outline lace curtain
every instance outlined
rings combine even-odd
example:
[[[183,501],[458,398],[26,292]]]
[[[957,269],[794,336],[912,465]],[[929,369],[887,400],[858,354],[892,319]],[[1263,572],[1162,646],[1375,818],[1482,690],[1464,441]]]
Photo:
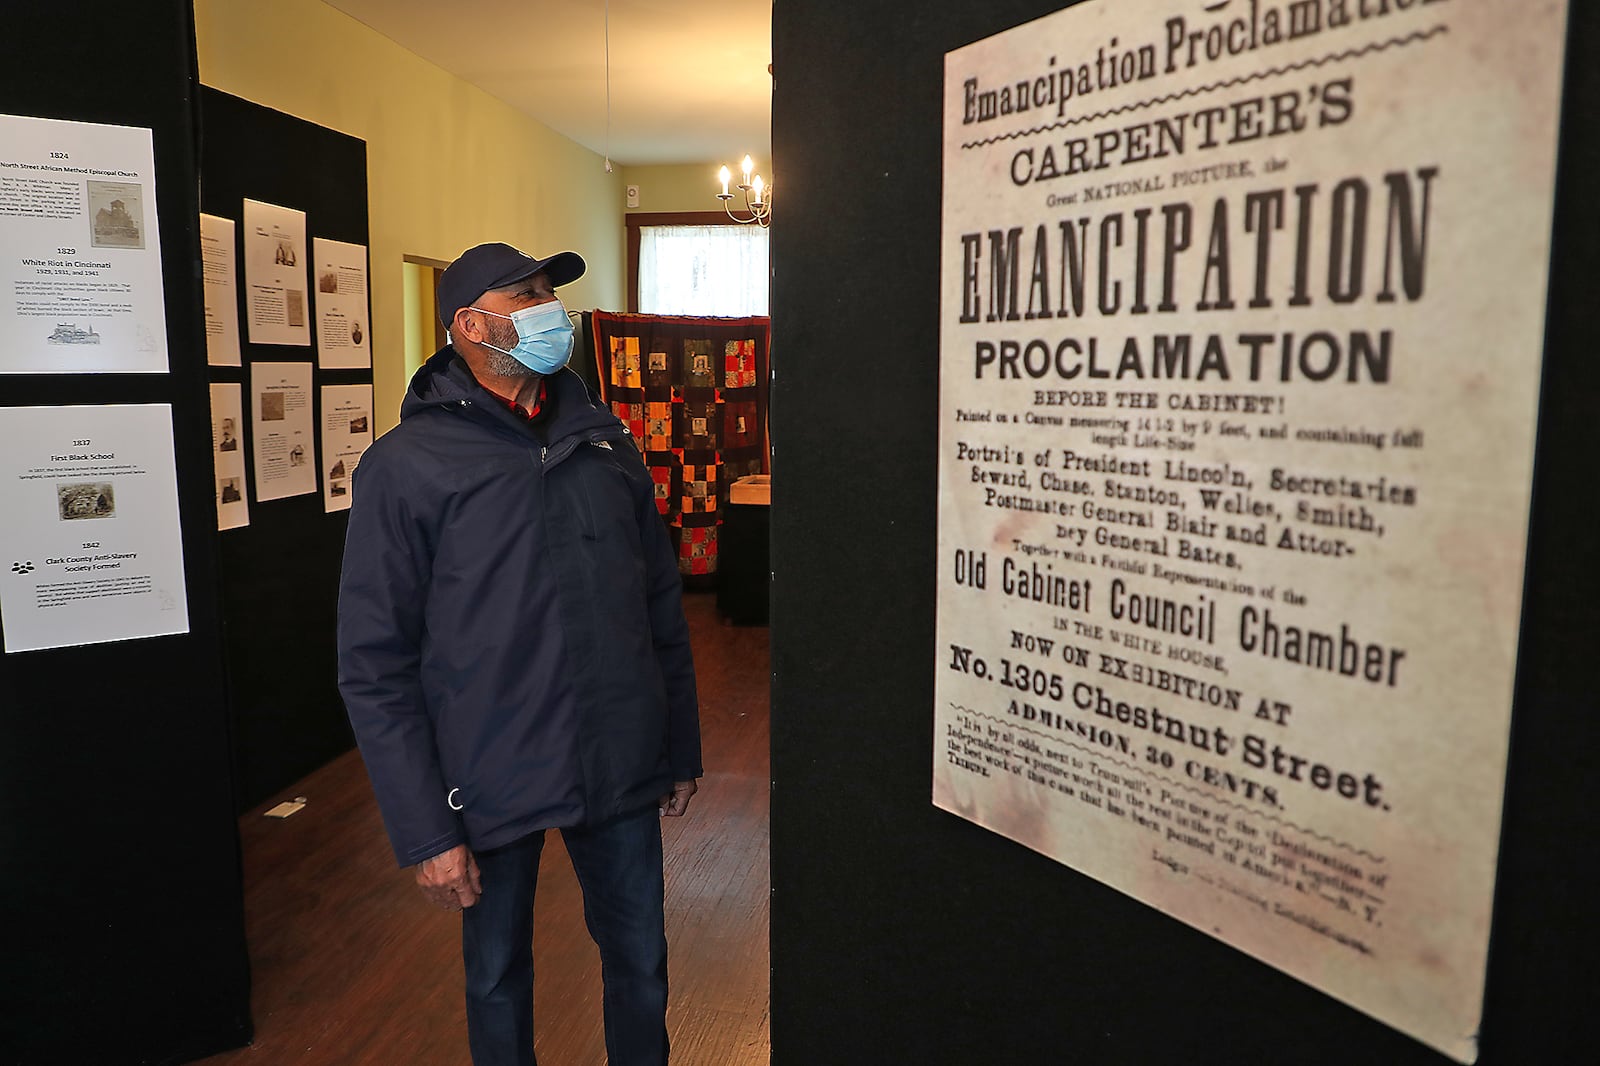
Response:
[[[757,226],[717,226],[640,226],[639,275],[639,310],[646,314],[739,317],[768,314],[768,230]]]

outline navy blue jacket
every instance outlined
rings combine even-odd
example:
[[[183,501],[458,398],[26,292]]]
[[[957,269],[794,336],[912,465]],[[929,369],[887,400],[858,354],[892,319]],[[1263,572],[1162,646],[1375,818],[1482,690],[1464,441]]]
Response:
[[[578,375],[566,370],[547,379],[555,410],[542,435],[479,384],[448,346],[419,368],[401,408],[401,424],[375,441],[357,467],[339,597],[339,684],[396,857],[409,866],[464,842],[476,850],[490,849],[544,828],[595,824],[648,807],[677,781],[701,776],[697,697],[676,559],[654,501],[654,485],[627,430],[608,410],[593,403]]]

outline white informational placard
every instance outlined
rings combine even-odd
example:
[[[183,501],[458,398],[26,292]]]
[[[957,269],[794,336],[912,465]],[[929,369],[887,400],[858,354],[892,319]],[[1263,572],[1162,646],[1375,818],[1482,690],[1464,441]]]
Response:
[[[304,212],[245,198],[243,212],[246,297],[248,336],[251,343],[311,346],[306,287],[306,218]]]
[[[0,408],[0,557],[7,568],[0,576],[0,620],[8,653],[188,632],[188,623],[170,404],[137,405]]]
[[[243,425],[242,386],[237,383],[211,383],[210,390],[213,434],[214,486],[219,531],[249,525],[244,455],[244,451],[240,443]]]
[[[323,424],[322,447],[325,511],[349,510],[352,502],[353,476],[362,456],[373,440],[371,417],[373,402],[373,387],[369,384],[322,386],[321,406]]]
[[[312,368],[309,362],[291,363],[252,363],[251,370],[253,420],[252,427],[255,495],[257,503],[315,492],[317,487],[316,462],[312,403]]]
[[[1516,654],[1538,395],[1566,7],[1565,2],[1353,4],[1181,0],[1095,0],[947,54],[944,99],[938,616],[934,804],[1031,847],[1259,958],[1465,1063],[1477,1055]]]
[[[318,365],[326,369],[354,369],[371,367],[367,255],[366,246],[314,237],[313,246]]]
[[[150,129],[0,115],[0,373],[162,373],[168,371],[167,346],[152,140]]]
[[[208,364],[214,366],[242,366],[238,321],[235,221],[201,213],[200,228]]]

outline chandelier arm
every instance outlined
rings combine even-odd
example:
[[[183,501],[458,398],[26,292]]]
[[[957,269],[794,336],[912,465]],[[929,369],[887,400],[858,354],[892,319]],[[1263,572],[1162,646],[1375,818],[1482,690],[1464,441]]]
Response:
[[[747,224],[757,220],[755,218],[745,219],[741,219],[733,213],[729,204],[728,199],[723,200],[725,210],[729,218],[742,225]]]
[[[771,216],[771,186],[763,190],[766,199],[751,203],[749,191],[745,191],[746,207],[757,220]]]

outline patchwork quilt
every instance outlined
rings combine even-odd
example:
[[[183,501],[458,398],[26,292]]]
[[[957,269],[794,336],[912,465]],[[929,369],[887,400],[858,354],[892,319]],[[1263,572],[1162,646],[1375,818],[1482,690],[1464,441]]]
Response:
[[[657,316],[595,311],[592,317],[596,363],[603,397],[632,434],[655,481],[657,506],[672,532],[686,583],[709,584],[717,573],[718,534],[729,485],[741,476],[766,472],[767,393],[770,319]]]

